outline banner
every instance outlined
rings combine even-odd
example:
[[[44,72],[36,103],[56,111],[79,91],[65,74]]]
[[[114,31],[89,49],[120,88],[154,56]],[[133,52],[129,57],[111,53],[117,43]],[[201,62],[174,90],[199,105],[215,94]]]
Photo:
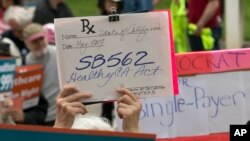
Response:
[[[119,87],[125,87],[129,89],[136,95],[141,98],[162,96],[167,95],[172,95],[178,91],[174,57],[172,31],[169,11],[162,11],[160,12],[154,12],[134,14],[123,14],[119,15],[120,21],[113,22],[109,22],[108,16],[83,17],[73,18],[63,18],[55,20],[56,39],[57,49],[57,57],[59,74],[60,86],[70,83],[76,85],[82,91],[88,91],[94,95],[86,102],[115,100],[119,95],[115,90]]]
[[[41,65],[31,65],[29,66],[25,66],[17,67],[16,70],[16,74],[14,82],[13,93],[13,98],[12,96],[14,103],[14,107],[20,108],[21,105],[23,109],[26,109],[37,105],[38,103],[39,97],[41,93],[40,92],[43,82],[43,66]]]
[[[178,96],[169,96],[158,98],[152,98],[142,99],[142,105],[143,105],[140,117],[140,127],[142,132],[149,133],[156,133],[158,139],[168,139],[172,138],[177,140],[180,137],[190,136],[190,137],[220,133],[229,132],[229,126],[232,124],[246,124],[248,120],[250,120],[250,70],[250,65],[248,61],[250,58],[250,49],[243,49],[241,50],[230,50],[206,52],[191,53],[176,55],[178,72],[182,76],[179,76],[178,81],[180,92]],[[121,121],[118,121],[118,127],[121,131]],[[185,67],[188,66],[187,60],[190,60],[190,67]],[[185,63],[181,62],[185,59]]]
[[[184,54],[177,54],[176,56],[177,68],[177,72],[179,76],[185,75],[204,74],[217,72],[221,72],[239,70],[245,70],[250,68],[250,62],[245,60],[247,60],[250,58],[250,50],[247,48],[243,49],[223,50],[222,50],[211,52],[192,52]]]

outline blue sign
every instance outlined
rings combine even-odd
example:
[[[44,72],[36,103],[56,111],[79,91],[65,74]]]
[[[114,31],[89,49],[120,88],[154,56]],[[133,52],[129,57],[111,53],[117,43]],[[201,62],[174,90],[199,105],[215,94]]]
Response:
[[[16,64],[16,60],[12,58],[10,59],[0,59],[0,93],[2,92],[6,92],[11,91],[13,85],[15,70]]]

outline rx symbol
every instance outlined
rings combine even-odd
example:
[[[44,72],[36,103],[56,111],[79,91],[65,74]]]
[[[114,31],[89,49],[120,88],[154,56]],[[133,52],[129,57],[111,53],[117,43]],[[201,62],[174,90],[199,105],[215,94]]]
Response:
[[[90,32],[93,33],[97,33],[93,30],[94,26],[95,25],[90,25],[90,23],[88,19],[81,19],[82,23],[82,32],[86,32],[84,31],[88,32],[85,34],[89,34]],[[87,29],[87,30],[86,31],[86,29]]]

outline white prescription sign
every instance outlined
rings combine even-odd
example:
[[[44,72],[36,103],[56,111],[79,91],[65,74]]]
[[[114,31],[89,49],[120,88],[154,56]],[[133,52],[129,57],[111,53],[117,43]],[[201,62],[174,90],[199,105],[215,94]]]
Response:
[[[60,85],[61,87],[66,84],[74,84],[81,90],[91,92],[94,96],[86,102],[115,100],[119,95],[114,91],[119,87],[124,87],[128,88],[140,98],[173,94],[173,82],[170,33],[169,16],[168,11],[164,12],[158,12],[134,14],[124,14],[120,15],[120,21],[110,23],[107,16],[84,17],[56,19],[55,21],[57,56],[59,75]]]

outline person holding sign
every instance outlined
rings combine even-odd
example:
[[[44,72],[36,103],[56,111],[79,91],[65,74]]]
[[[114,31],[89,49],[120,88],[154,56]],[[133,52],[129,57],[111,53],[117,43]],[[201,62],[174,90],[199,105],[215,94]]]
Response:
[[[219,50],[219,41],[222,35],[221,19],[220,15],[220,6],[221,8],[220,1],[222,0],[202,0],[204,1],[196,0],[188,0],[188,23],[189,21],[188,30],[188,36],[190,44],[192,51],[214,50]]]
[[[56,48],[53,46],[49,46],[45,38],[45,34],[42,25],[33,23],[25,27],[23,34],[25,43],[30,50],[31,52],[27,55],[26,60],[27,64],[31,65],[34,64],[42,64],[44,67],[44,81],[42,87],[41,93],[45,98],[49,105],[45,122],[46,125],[53,125],[54,123],[56,111],[56,98],[60,90],[59,87],[59,82],[57,73],[58,73],[57,69],[56,54]]]
[[[78,91],[76,87],[71,85],[65,85],[63,89],[61,91],[58,98],[57,99],[57,106],[56,121],[54,127],[57,128],[73,128],[84,129],[107,130],[112,130],[111,126],[106,126],[106,124],[102,122],[96,117],[92,117],[92,118],[85,114],[87,114],[87,109],[81,101],[85,100],[91,97],[91,94],[86,92],[82,92]],[[120,88],[116,90],[122,96],[117,100],[118,102],[117,112],[119,116],[119,117],[123,119],[123,131],[126,132],[139,132],[139,121],[140,113],[142,106],[138,99],[137,98],[132,92],[125,88]],[[76,115],[78,114],[83,114],[81,115]]]

